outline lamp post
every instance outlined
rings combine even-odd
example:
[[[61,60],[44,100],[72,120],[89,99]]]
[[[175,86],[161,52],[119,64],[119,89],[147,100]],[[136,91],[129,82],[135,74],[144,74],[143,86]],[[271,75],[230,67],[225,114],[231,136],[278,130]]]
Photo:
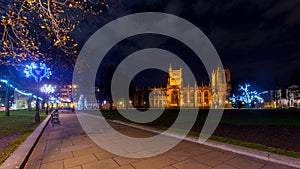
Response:
[[[49,94],[55,93],[54,92],[55,90],[53,86],[48,84],[49,85],[45,84],[44,83],[44,87],[43,85],[40,90],[42,90],[40,91],[46,94],[46,99],[47,97],[46,102],[46,115],[48,115],[48,109],[49,107],[48,102],[49,98],[48,100]]]
[[[52,109],[53,108],[53,104],[57,102],[57,99],[55,97],[51,96],[49,99],[51,104]]]
[[[29,77],[31,76],[34,77],[36,82],[37,82],[37,89],[39,89],[39,83],[43,78],[45,78],[49,79],[49,78],[52,74],[49,67],[48,69],[45,64],[41,63],[36,63],[34,62],[29,65],[26,65],[24,72],[28,78]],[[38,90],[37,94],[36,103],[36,110],[35,121],[38,122],[40,121],[39,106],[39,90]]]
[[[7,80],[6,85],[6,90],[5,105],[5,112],[6,112],[5,114],[6,116],[10,116],[10,112],[9,107],[10,107],[9,102],[9,86],[10,88],[9,83]]]

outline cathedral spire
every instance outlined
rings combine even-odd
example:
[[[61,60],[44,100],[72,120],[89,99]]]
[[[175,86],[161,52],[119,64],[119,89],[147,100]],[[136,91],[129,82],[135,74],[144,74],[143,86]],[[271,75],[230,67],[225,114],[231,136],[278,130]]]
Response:
[[[172,65],[170,63],[169,68],[169,72],[173,71],[172,70]]]

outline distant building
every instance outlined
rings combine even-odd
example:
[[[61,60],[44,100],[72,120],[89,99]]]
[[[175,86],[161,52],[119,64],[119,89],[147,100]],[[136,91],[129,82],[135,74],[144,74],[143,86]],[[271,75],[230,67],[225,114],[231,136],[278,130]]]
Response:
[[[71,84],[67,85],[65,85],[60,88],[59,91],[59,97],[60,101],[65,102],[72,102],[73,100],[72,93],[73,91],[76,97],[77,95],[77,85]]]
[[[165,107],[169,108],[186,107],[191,108],[195,107],[206,108],[212,106],[215,108],[226,106],[230,107],[229,98],[231,91],[231,84],[230,69],[222,69],[219,65],[217,69],[212,72],[212,80],[211,84],[207,85],[203,85],[197,86],[196,83],[192,85],[183,86],[182,68],[177,69],[173,69],[170,64],[169,71],[169,75],[168,82],[166,87],[142,88],[137,88],[134,95],[133,105],[136,107],[143,107],[160,108]]]
[[[59,87],[55,86],[56,89],[59,88],[58,99],[60,103],[58,106],[61,108],[69,108],[75,106],[76,106],[77,102],[76,97],[77,99],[78,91],[78,86],[74,84],[68,84],[70,85],[66,85]],[[75,100],[73,99],[74,97],[75,99]]]
[[[286,89],[282,89],[274,90],[270,92],[271,94],[272,101],[270,105],[270,107],[275,108],[300,108],[300,86],[294,85],[292,85]]]
[[[33,96],[28,97],[30,96],[26,96],[21,94],[17,92],[15,92],[13,96],[14,100],[13,98],[13,103],[11,108],[14,109],[27,109],[28,107],[28,100]],[[35,107],[35,103],[34,106],[32,107]],[[40,103],[41,105],[41,102]]]

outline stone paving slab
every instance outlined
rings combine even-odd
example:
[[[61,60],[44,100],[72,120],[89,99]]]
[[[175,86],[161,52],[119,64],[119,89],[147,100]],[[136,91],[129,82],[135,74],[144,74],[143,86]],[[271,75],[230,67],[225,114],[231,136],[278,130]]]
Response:
[[[27,169],[45,169],[49,168],[58,169],[107,169],[111,168],[116,169],[154,169],[158,168],[167,169],[195,169],[202,168],[207,169],[211,168],[218,169],[235,169],[239,168],[260,169],[294,169],[290,167],[246,156],[234,153],[187,141],[183,141],[172,149],[160,155],[154,157],[137,159],[131,158],[127,158],[112,154],[97,146],[85,133],[82,129],[78,121],[76,114],[69,112],[61,112],[60,117],[60,125],[56,124],[54,125],[49,123],[29,159],[25,167]],[[124,133],[132,136],[147,137],[155,135],[150,132],[118,124],[112,124]]]
[[[193,159],[203,163],[209,166],[214,167],[226,162],[236,157],[237,155],[232,153],[220,151],[212,151],[205,154],[203,154],[199,156],[194,157]]]

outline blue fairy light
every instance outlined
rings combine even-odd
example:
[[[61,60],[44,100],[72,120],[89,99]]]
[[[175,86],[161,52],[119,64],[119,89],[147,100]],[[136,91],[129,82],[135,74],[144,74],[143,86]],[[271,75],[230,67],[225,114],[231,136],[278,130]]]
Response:
[[[239,90],[241,93],[237,95],[234,95],[234,93],[230,99],[233,102],[231,103],[243,102],[247,104],[251,104],[254,100],[255,101],[262,103],[264,102],[264,99],[260,96],[263,94],[269,93],[266,91],[262,92],[252,91],[249,89],[250,85],[248,84],[243,85],[245,86],[239,85],[239,86],[238,92]]]
[[[44,78],[50,79],[48,78],[52,75],[52,71],[51,73],[50,68],[46,68],[48,67],[44,64],[42,63],[36,63],[34,62],[29,65],[26,65],[26,67],[24,71],[24,72],[26,75],[26,77],[30,77],[30,76],[34,77],[37,82],[41,81]]]

